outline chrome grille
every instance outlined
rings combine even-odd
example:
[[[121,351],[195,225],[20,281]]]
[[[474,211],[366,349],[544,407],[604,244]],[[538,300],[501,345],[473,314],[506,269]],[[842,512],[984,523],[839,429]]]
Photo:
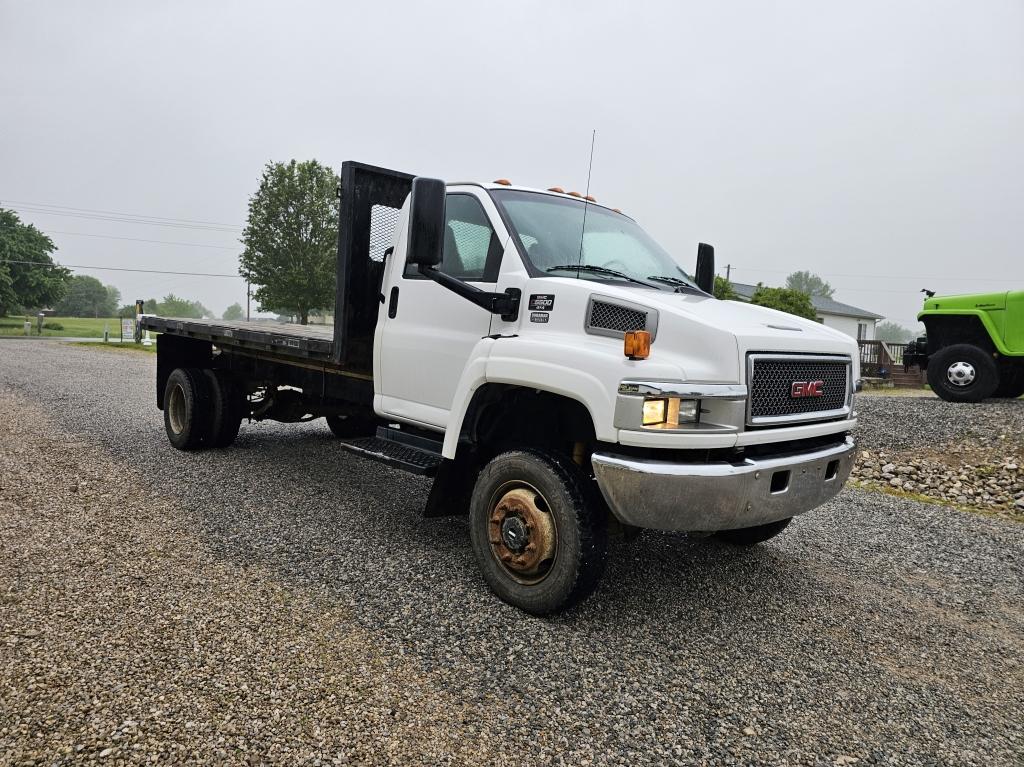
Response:
[[[749,398],[748,419],[751,424],[796,421],[821,420],[846,416],[849,411],[850,360],[846,357],[822,356],[795,357],[766,354],[753,354],[749,356],[748,369]],[[794,382],[806,383],[821,381],[822,396],[796,397],[793,393]]]

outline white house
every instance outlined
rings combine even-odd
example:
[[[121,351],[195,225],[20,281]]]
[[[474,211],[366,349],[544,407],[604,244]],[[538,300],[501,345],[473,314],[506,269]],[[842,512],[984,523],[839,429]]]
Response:
[[[833,328],[859,340],[874,340],[877,322],[884,317],[863,309],[820,296],[811,296],[811,302],[817,312],[817,320],[827,326]],[[750,301],[757,286],[733,282],[733,288],[742,300]]]

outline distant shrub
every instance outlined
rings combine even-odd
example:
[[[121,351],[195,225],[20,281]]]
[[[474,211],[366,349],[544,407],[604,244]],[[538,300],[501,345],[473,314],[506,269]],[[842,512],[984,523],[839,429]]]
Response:
[[[59,331],[64,330],[64,326],[58,322],[44,322],[43,327],[45,329],[47,329]]]

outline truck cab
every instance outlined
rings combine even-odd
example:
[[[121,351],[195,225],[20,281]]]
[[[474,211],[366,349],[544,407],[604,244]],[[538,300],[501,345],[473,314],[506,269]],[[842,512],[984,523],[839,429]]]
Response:
[[[158,348],[172,335],[157,392],[162,408],[171,403],[170,376],[195,363],[188,343],[206,343],[199,352],[216,402],[220,381],[244,418],[324,415],[344,446],[361,455],[436,478],[423,512],[428,515],[466,514],[478,563],[489,586],[503,599],[537,615],[558,611],[591,593],[603,572],[608,536],[646,528],[714,535],[736,545],[753,545],[777,535],[797,516],[826,502],[841,489],[853,465],[853,395],[859,375],[856,341],[817,323],[773,310],[712,297],[713,250],[703,245],[695,271],[657,244],[630,215],[560,189],[532,189],[507,183],[451,183],[348,163],[343,170],[335,334],[320,375],[289,364],[288,340],[241,343],[243,328],[212,329],[146,318],[142,326],[162,331]],[[205,445],[200,425],[193,447]],[[201,396],[193,414],[203,419]]]

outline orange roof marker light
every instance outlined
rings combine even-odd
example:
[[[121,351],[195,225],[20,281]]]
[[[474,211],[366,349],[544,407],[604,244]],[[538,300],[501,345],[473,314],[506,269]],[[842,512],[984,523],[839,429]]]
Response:
[[[556,186],[555,187],[551,187],[546,191],[550,191],[564,194],[565,192],[563,188]]]
[[[579,198],[581,198],[584,196],[578,192],[574,191],[571,191],[566,194]]]
[[[633,330],[625,333],[624,340],[624,355],[631,360],[641,360],[646,359],[650,356],[651,336],[650,331],[642,330]]]
[[[613,212],[621,214],[622,212],[621,210],[617,208],[612,208]]]
[[[505,186],[511,186],[512,184],[510,180],[506,179],[498,179],[493,182],[493,183]]]
[[[585,195],[584,199],[591,202],[597,202],[596,198],[590,195]]]

